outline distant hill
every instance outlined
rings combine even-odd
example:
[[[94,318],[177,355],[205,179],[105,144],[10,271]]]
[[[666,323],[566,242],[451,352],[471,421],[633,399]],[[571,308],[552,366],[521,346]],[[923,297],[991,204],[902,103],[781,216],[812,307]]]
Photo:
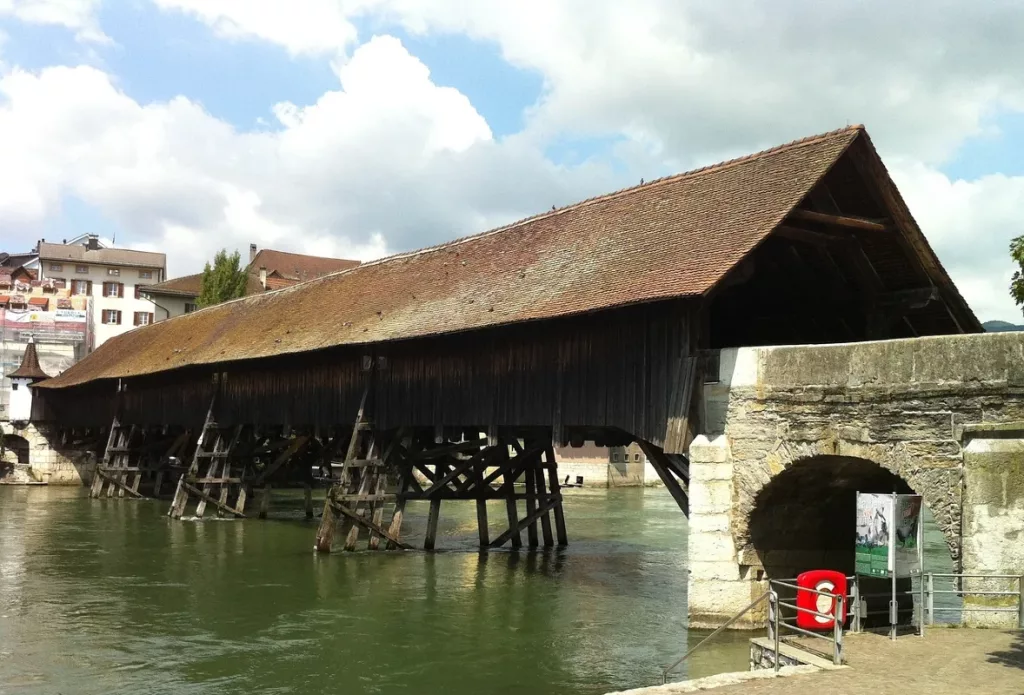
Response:
[[[1003,321],[994,320],[983,323],[984,329],[989,332],[999,332],[1024,331],[1024,325],[1017,325]]]

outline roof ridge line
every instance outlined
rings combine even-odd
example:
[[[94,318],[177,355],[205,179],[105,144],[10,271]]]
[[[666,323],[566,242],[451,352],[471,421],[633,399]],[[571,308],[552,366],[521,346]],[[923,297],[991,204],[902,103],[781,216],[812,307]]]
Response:
[[[360,264],[354,267],[340,270],[275,290],[269,290],[258,295],[241,297],[214,306],[244,302],[248,300],[258,301],[262,297],[294,290],[301,286],[321,282],[348,273],[394,261],[424,255],[504,232],[522,225],[612,199],[655,185],[661,185],[748,163],[784,151],[817,143],[821,140],[847,132],[867,130],[862,124],[854,124],[822,133],[801,138],[749,154],[679,173],[670,175],[641,184],[585,199],[555,210],[542,212],[493,229],[465,236],[430,246],[394,254]]]
[[[493,229],[461,237],[427,247],[394,254],[362,263],[357,267],[331,273],[309,281],[321,280],[365,267],[379,265],[385,262],[409,258],[443,249],[510,230],[522,225],[598,203],[616,198],[653,185],[661,185],[755,161],[765,156],[816,143],[824,139],[847,132],[864,131],[865,127],[861,124],[856,124],[815,135],[804,137],[750,154],[711,164],[684,172],[668,175],[651,181],[595,196],[553,210],[535,214]]]

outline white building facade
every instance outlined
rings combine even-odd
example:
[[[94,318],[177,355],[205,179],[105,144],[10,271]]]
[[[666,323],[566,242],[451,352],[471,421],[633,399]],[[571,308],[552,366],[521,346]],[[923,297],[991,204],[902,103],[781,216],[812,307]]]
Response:
[[[65,282],[72,297],[87,297],[93,349],[113,337],[155,321],[155,304],[143,296],[139,288],[163,281],[166,275],[166,254],[104,247],[95,236],[89,236],[81,243],[58,244],[41,241],[39,245],[39,279],[51,279]]]

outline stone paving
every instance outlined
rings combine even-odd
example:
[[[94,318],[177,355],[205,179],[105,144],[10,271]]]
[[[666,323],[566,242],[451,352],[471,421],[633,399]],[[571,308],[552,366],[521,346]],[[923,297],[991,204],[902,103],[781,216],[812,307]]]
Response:
[[[885,637],[871,634],[847,635],[847,668],[776,678],[754,680],[713,688],[713,695],[933,695],[963,695],[968,692],[989,695],[1024,695],[1024,631],[1006,632],[987,630],[933,628],[922,638],[912,635],[902,636],[894,643]],[[670,695],[695,691],[683,683],[629,692],[639,695]]]

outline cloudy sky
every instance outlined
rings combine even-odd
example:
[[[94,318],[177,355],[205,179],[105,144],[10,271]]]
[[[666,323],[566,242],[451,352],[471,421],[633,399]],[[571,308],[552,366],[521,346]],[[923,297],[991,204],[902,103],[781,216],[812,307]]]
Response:
[[[40,238],[56,240],[91,231],[129,247],[167,251],[172,276],[197,271],[217,248],[262,247],[368,259],[461,236],[583,198],[853,123],[864,123],[930,241],[981,319],[1023,320],[1006,291],[1013,268],[1006,253],[1009,240],[1024,231],[1024,4],[1017,0],[856,0],[825,2],[816,0],[365,0],[0,0],[0,249],[27,250]]]

